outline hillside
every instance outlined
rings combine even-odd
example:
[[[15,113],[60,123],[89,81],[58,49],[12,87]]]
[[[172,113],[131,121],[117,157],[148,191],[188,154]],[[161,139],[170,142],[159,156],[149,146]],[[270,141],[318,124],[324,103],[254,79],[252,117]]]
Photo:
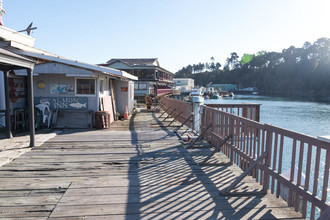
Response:
[[[221,70],[221,63],[215,63],[213,56],[210,63],[202,63],[191,65],[184,67],[176,73],[175,77],[187,77],[195,79],[195,85],[205,86],[208,82],[217,83],[228,83],[237,84],[240,88],[249,87],[257,87],[260,94],[270,95],[291,96],[304,96],[318,98],[325,98],[330,97],[330,38],[320,38],[312,44],[307,42],[300,48],[296,48],[292,46],[286,49],[283,49],[281,53],[275,52],[270,52],[262,51],[256,54],[245,54],[240,58],[234,51],[230,56]]]

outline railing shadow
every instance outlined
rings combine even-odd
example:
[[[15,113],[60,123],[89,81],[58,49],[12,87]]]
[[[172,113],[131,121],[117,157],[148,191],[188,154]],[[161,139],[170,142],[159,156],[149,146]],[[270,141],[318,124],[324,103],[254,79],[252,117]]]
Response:
[[[226,186],[235,180],[235,176],[232,172],[229,163],[217,164],[215,159],[211,160],[211,165],[198,166],[198,162],[210,153],[211,149],[200,148],[189,150],[185,148],[183,143],[179,142],[175,143],[169,140],[175,135],[163,125],[159,127],[161,131],[166,132],[162,136],[156,135],[149,140],[154,141],[163,141],[159,144],[167,145],[169,147],[159,149],[156,147],[145,152],[141,148],[141,144],[139,138],[139,133],[135,128],[135,115],[131,118],[130,125],[132,143],[136,148],[137,156],[130,158],[129,173],[129,185],[126,209],[126,219],[238,219],[245,218],[247,219],[258,218],[264,219],[269,218],[276,219],[262,202],[265,195],[261,194],[250,195],[220,196],[219,193],[220,189]],[[248,191],[248,187],[243,183],[237,186]],[[151,113],[154,120],[159,121],[155,114]]]

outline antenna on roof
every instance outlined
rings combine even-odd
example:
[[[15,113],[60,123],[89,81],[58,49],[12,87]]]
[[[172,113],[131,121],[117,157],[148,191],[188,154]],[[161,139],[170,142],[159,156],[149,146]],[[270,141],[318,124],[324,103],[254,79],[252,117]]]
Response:
[[[17,32],[25,32],[26,31],[29,36],[32,34],[32,30],[34,30],[38,28],[36,27],[32,27],[33,23],[32,21],[31,24],[25,29]]]

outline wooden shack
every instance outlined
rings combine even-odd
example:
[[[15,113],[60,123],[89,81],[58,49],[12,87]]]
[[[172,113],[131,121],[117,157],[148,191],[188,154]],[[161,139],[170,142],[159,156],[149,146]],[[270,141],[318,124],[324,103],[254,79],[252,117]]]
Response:
[[[35,106],[41,110],[45,117],[42,118],[43,124],[47,126],[51,124],[55,127],[72,128],[85,128],[92,127],[94,123],[94,113],[100,111],[108,111],[111,121],[115,119],[117,114],[123,115],[132,113],[134,106],[134,81],[138,79],[137,77],[122,71],[111,68],[80,62],[62,57],[33,47],[34,42],[29,42],[29,44],[22,44],[16,40],[14,33],[11,29],[12,34],[8,33],[0,39],[0,45],[8,50],[16,53],[36,60],[36,64],[33,71],[34,93],[34,98]],[[27,70],[15,70],[15,76],[27,76]]]

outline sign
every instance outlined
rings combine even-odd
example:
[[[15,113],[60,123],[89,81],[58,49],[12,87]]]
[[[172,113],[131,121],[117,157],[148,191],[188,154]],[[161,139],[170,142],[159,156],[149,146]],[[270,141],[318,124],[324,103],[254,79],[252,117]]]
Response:
[[[86,97],[35,97],[34,102],[35,100],[35,106],[41,104],[47,105],[50,109],[54,110],[55,109],[73,109],[77,110],[82,109],[88,109],[88,98]]]
[[[50,87],[50,93],[53,94],[63,94],[72,93],[74,92],[74,88],[73,85],[61,84],[51,84]]]

